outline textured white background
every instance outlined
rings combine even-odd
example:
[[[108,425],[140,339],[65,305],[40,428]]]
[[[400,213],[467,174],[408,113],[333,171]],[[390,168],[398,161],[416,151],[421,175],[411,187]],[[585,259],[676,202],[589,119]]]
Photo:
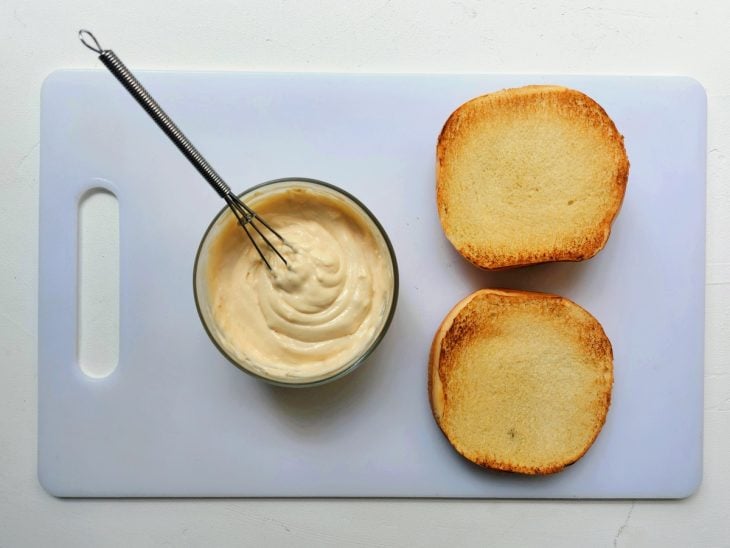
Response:
[[[187,2],[129,0],[125,2],[73,1],[57,2],[0,0],[0,335],[0,546],[289,545],[371,546],[467,544],[601,546],[623,545],[730,546],[730,183],[730,1],[616,1],[610,5],[586,1],[440,2],[325,2],[263,1]],[[708,92],[709,130],[708,140],[707,308],[704,483],[696,495],[682,502],[593,502],[298,500],[187,500],[61,501],[46,495],[36,480],[36,416],[37,244],[39,89],[45,75],[59,67],[99,67],[95,57],[76,42],[75,31],[81,26],[90,28],[134,68],[396,72],[502,72],[686,74],[701,80]]]

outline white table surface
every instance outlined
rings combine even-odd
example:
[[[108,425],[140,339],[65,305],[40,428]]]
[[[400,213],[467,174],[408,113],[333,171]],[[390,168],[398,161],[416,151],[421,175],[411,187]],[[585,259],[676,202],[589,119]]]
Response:
[[[526,2],[404,2],[380,0],[369,2],[186,2],[129,0],[123,3],[80,1],[52,2],[6,0],[0,3],[0,266],[0,546],[143,546],[262,545],[371,546],[467,544],[597,546],[629,545],[730,546],[730,183],[730,3],[722,1],[616,1],[609,6],[587,1]],[[79,26],[90,28],[134,68],[392,72],[501,72],[682,74],[698,78],[708,91],[707,306],[704,481],[696,496],[677,502],[567,502],[383,500],[57,500],[45,493],[36,480],[36,396],[39,88],[45,75],[59,67],[99,67],[96,59],[75,40]]]

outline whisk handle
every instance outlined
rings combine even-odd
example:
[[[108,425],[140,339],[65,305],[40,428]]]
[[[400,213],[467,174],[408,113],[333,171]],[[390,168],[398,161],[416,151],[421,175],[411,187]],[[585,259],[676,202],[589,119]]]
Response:
[[[178,127],[112,50],[102,49],[95,37],[89,31],[81,30],[79,36],[82,42],[86,47],[99,54],[99,59],[140,105],[219,195],[224,198],[231,195],[231,189]],[[86,42],[89,38],[93,42]]]

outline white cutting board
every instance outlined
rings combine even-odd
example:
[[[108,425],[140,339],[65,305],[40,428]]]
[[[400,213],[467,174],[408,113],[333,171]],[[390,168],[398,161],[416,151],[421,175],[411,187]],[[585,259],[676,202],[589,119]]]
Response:
[[[692,79],[655,77],[455,75],[379,75],[141,72],[139,78],[217,169],[237,191],[276,177],[303,176],[329,181],[357,195],[378,216],[393,241],[400,267],[401,291],[394,323],[377,352],[354,374],[321,388],[297,390],[269,386],[240,372],[219,355],[199,323],[192,295],[192,266],[199,238],[223,203],[111,75],[102,71],[56,71],[43,84],[41,126],[39,350],[39,478],[45,489],[57,496],[297,496],[654,498],[687,496],[700,485],[702,457],[706,100],[703,88]],[[434,147],[441,126],[452,110],[477,94],[530,83],[557,83],[580,89],[599,101],[624,135],[631,166],[625,202],[606,248],[589,262],[546,265],[492,274],[474,268],[453,251],[441,232],[434,201]],[[528,477],[481,470],[452,451],[431,417],[426,391],[427,352],[435,329],[452,305],[473,290],[491,285],[559,293],[584,306],[602,322],[615,351],[615,387],[606,426],[585,457],[561,473],[547,477]],[[103,381],[86,378],[77,364],[77,204],[82,193],[98,185],[115,191],[120,205],[120,363]]]

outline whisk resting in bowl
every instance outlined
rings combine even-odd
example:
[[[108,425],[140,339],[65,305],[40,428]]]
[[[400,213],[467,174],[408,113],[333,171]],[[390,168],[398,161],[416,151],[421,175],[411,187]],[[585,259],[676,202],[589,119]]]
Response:
[[[112,50],[102,48],[97,40],[90,31],[81,29],[79,33],[79,37],[84,46],[98,54],[100,60],[134,98],[204,178],[225,201],[268,269],[271,270],[271,265],[249,228],[252,228],[270,250],[287,265],[286,259],[264,233],[263,229],[267,230],[282,243],[286,244],[284,238],[253,210],[242,201],[238,197],[152,97]]]

